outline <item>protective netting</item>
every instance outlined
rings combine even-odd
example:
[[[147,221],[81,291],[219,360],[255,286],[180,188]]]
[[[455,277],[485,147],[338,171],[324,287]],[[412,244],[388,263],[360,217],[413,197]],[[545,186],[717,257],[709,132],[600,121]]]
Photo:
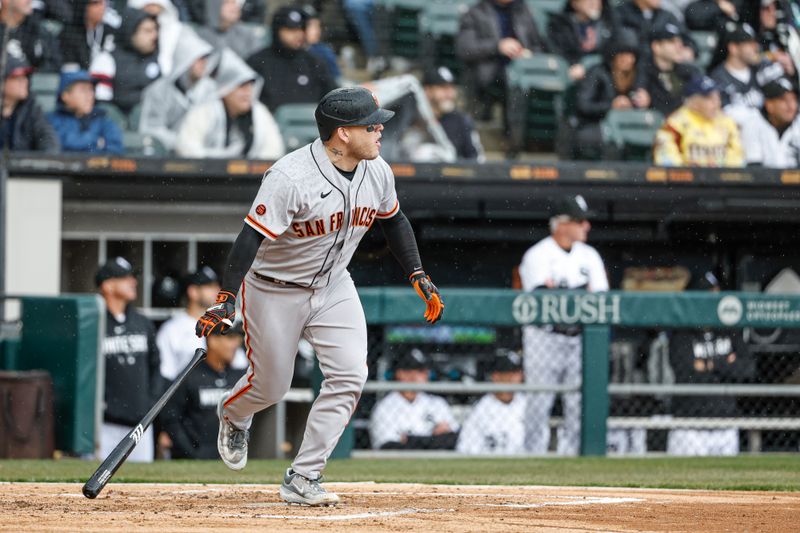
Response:
[[[518,328],[439,326],[374,326],[370,328],[370,382],[352,421],[356,432],[356,449],[452,449],[469,454],[550,454],[573,455],[580,453],[582,352],[583,337],[579,329],[555,326]],[[607,426],[607,450],[609,454],[731,455],[744,452],[776,452],[797,451],[800,440],[800,398],[785,386],[800,383],[800,330],[709,329],[675,329],[613,328],[609,347],[610,415]],[[504,394],[486,390],[492,383],[498,351],[513,350],[522,355],[523,385],[514,385],[507,373],[499,376],[513,392]],[[403,385],[397,383],[396,362],[416,348],[426,356],[424,378],[412,378],[416,388],[434,390],[402,393]]]

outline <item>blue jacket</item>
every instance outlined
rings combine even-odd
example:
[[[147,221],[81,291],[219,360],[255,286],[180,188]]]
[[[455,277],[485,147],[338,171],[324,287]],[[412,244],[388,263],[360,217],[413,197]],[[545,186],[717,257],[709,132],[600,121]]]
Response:
[[[74,72],[62,73],[58,95],[58,101],[56,111],[47,114],[47,119],[53,127],[60,141],[63,152],[79,152],[117,154],[124,154],[123,136],[120,129],[106,114],[104,110],[96,108],[87,116],[79,118],[65,108],[60,96],[67,87],[75,81],[84,81],[85,72]]]

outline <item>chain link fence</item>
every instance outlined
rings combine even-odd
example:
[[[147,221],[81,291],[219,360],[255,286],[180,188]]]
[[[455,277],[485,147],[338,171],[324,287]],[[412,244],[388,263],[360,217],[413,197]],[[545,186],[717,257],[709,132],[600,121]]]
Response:
[[[371,326],[370,331],[370,379],[353,420],[357,450],[451,450],[471,454],[575,455],[580,454],[582,338],[580,328],[556,326],[497,327],[493,326]],[[659,329],[614,327],[609,352],[610,417],[607,421],[607,453],[614,455],[640,455],[657,452],[672,455],[733,455],[745,452],[797,452],[800,441],[800,329]],[[426,367],[412,379],[397,370],[396,363],[416,348],[426,355]],[[495,372],[499,351],[515,350],[522,358],[522,371],[516,380],[509,372]]]

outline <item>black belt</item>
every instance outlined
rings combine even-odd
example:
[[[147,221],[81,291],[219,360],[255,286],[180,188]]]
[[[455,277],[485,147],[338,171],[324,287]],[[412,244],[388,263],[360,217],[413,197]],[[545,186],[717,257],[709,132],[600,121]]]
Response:
[[[308,288],[297,283],[288,281],[281,280],[264,275],[257,272],[253,272],[253,275],[257,278],[264,281],[283,286],[293,287]]]

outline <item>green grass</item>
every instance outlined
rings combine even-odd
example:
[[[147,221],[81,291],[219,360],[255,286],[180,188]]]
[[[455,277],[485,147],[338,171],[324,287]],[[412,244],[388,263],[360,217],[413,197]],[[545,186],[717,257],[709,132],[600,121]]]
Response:
[[[674,488],[733,490],[771,490],[800,491],[800,454],[794,455],[746,456],[727,458],[603,458],[489,459],[434,459],[332,460],[325,472],[327,481],[411,482],[451,484],[560,485]],[[115,482],[257,483],[278,483],[289,461],[253,460],[242,473],[231,472],[219,461],[163,461],[150,464],[125,464],[114,477]],[[96,462],[68,459],[55,461],[0,460],[0,481],[84,482],[96,467]]]

